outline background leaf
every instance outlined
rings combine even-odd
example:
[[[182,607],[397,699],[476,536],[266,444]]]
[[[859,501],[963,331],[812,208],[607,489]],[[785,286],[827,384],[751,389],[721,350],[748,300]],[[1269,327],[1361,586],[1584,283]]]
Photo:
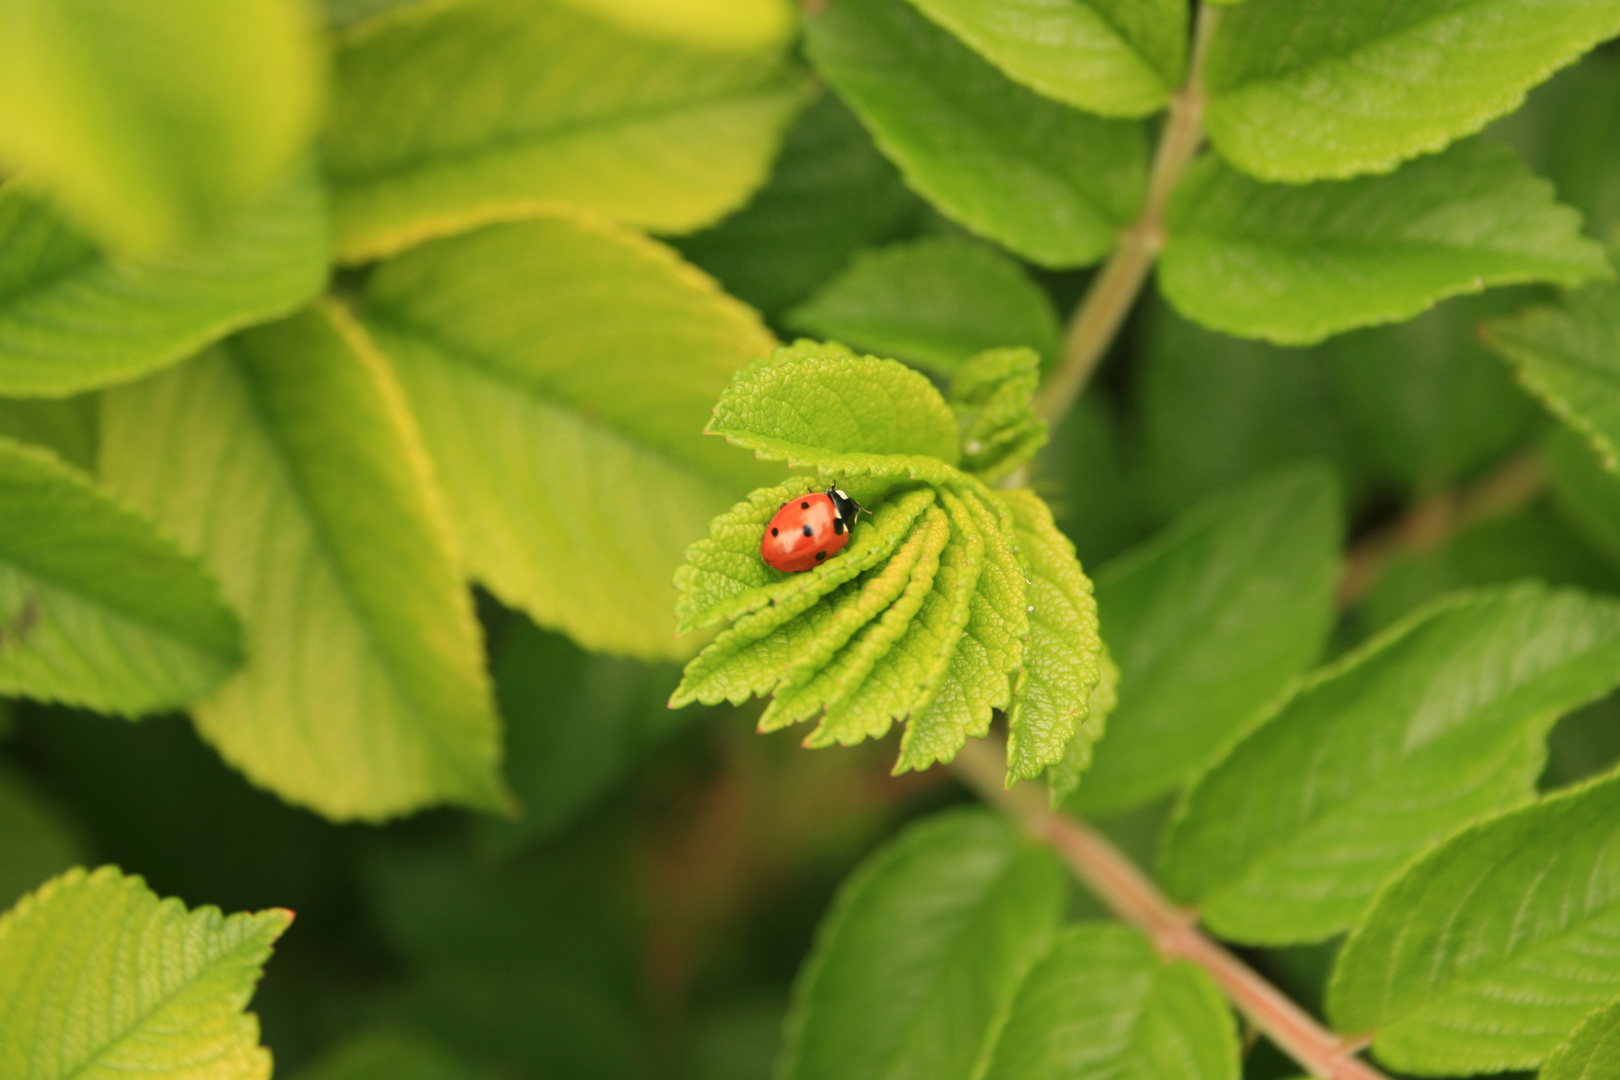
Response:
[[[237,328],[289,312],[314,296],[325,284],[329,251],[322,195],[309,170],[301,169],[257,202],[236,213],[209,236],[180,248],[138,258],[105,256],[16,181],[0,186],[0,244],[9,256],[0,269],[0,390],[9,395],[60,397],[89,388],[128,380],[180,360]]]
[[[1168,242],[1159,266],[1159,283],[1168,299],[1186,316],[1225,333],[1289,344],[1311,344],[1341,330],[1410,318],[1445,298],[1499,284],[1544,280],[1570,286],[1614,275],[1598,244],[1579,235],[1579,215],[1555,202],[1550,184],[1532,177],[1509,148],[1475,140],[1409,164],[1391,176],[1294,186],[1260,184],[1209,157],[1196,164],[1178,187],[1167,213]]]
[[[705,534],[707,521],[750,488],[781,475],[701,431],[722,388],[744,362],[768,354],[775,342],[754,315],[660,245],[616,227],[563,218],[490,228],[423,247],[382,265],[366,284],[361,314],[406,391],[444,485],[452,521],[469,569],[502,600],[592,649],[651,658],[688,656],[692,646],[674,641],[670,581],[688,544]]]
[[[1116,230],[1135,216],[1146,184],[1146,144],[1138,124],[1105,120],[1067,109],[1016,84],[901,0],[842,0],[806,20],[807,49],[812,62],[873,132],[879,146],[900,168],[908,183],[954,221],[1043,266],[1075,266],[1096,262],[1113,247]]]
[[[1021,978],[1046,948],[1062,914],[1065,888],[1060,870],[1049,853],[1022,840],[1011,825],[978,811],[939,816],[916,826],[873,857],[843,886],[798,982],[779,1074],[785,1080],[927,1077],[931,1080],[959,1080],[969,1077],[999,1011],[1005,1008]]]
[[[1569,1039],[1549,1056],[1540,1074],[1540,1080],[1599,1080],[1620,1070],[1620,1001],[1593,1011]]]
[[[1106,641],[1120,668],[1119,702],[1074,806],[1098,815],[1129,808],[1172,790],[1195,774],[1303,669],[1318,656],[1331,625],[1343,526],[1332,476],[1317,465],[1277,472],[1207,501],[1183,516],[1158,537],[1103,568],[1097,578],[1097,601]]]
[[[561,0],[567,6],[599,17],[635,35],[677,41],[697,49],[721,51],[780,47],[791,37],[795,24],[794,11],[788,0],[688,0],[677,7],[654,0]]]
[[[30,526],[0,530],[0,692],[80,705],[129,717],[186,704],[212,688],[240,663],[242,654],[237,619],[221,598],[219,586],[148,521],[117,502],[47,452],[0,438],[0,521]]]
[[[1048,365],[1057,360],[1061,329],[1050,299],[1019,265],[990,246],[954,237],[936,237],[860,253],[848,269],[786,315],[789,325],[825,339],[843,341],[860,350],[905,360],[949,375],[967,358],[987,349],[1009,346],[1032,347]]]
[[[52,1080],[81,1075],[132,1073],[215,1077],[221,1080],[269,1080],[270,1055],[258,1045],[258,1020],[242,1013],[274,941],[292,921],[292,912],[276,910],[225,917],[214,907],[189,912],[176,900],[161,901],[140,880],[106,866],[91,875],[77,869],[51,881],[0,918],[0,1067],[6,1074]]]
[[[1544,762],[1543,739],[1555,718],[1607,694],[1620,680],[1620,603],[1527,585],[1442,600],[1323,671],[1199,779],[1187,794],[1162,843],[1161,866],[1165,887],[1178,900],[1198,903],[1210,929],[1232,940],[1276,944],[1324,939],[1358,921],[1379,889],[1414,856],[1473,820],[1528,798]]]
[[[0,768],[0,910],[8,908],[47,879],[69,869],[81,860],[79,839],[63,820],[55,807],[46,803],[30,783],[10,768]]]
[[[1620,475],[1608,467],[1589,443],[1570,428],[1558,427],[1544,443],[1544,457],[1553,504],[1559,514],[1616,567],[1620,567]]]
[[[97,453],[99,403],[93,394],[88,394],[60,400],[42,399],[21,400],[0,398],[0,436],[50,450],[65,462],[87,473],[94,471]]]
[[[1068,3],[1045,0],[911,0],[917,7],[982,54],[1012,79],[1046,96],[1086,111],[1107,116],[1143,117],[1167,105],[1171,91],[1179,86],[1186,55],[1188,8],[1177,0],[1154,0],[1146,4],[1103,0]]]
[[[1211,98],[1204,122],[1216,147],[1233,165],[1259,178],[1293,183],[1391,170],[1404,159],[1438,150],[1521,104],[1524,92],[1601,41],[1620,32],[1620,8],[1586,0],[1414,0],[1394,8],[1350,8],[1330,0],[1253,0],[1226,15],[1212,44],[1205,80]]]
[[[1620,473],[1620,341],[1620,286],[1602,286],[1571,293],[1563,307],[1537,307],[1514,319],[1493,322],[1486,330],[1486,341],[1513,364],[1523,385],[1556,415],[1593,444],[1610,470]]]
[[[1620,813],[1620,782],[1610,778],[1475,826],[1425,857],[1388,888],[1342,950],[1329,989],[1329,1014],[1338,1030],[1375,1031],[1374,1053],[1397,1070],[1429,1074],[1494,1072],[1538,1065],[1592,1009],[1609,1001],[1620,991],[1620,977],[1612,961],[1612,943],[1620,914],[1620,886],[1611,854]]]
[[[430,469],[396,383],[342,310],[327,304],[233,339],[227,346],[139,384],[107,393],[103,418],[102,467],[109,484],[152,514],[199,556],[243,615],[248,662],[238,674],[192,711],[201,734],[254,782],[333,818],[376,820],[446,800],[491,810],[507,805],[498,772],[499,736],[471,604],[451,557],[448,530]]]
[[[298,1080],[475,1080],[484,1075],[454,1058],[430,1040],[382,1028],[353,1037],[312,1065],[296,1074]]]
[[[1148,940],[1135,930],[1119,925],[1082,924],[1068,928],[1022,982],[989,1056],[984,1080],[1102,1080],[1118,1076],[1150,1076],[1160,1080],[1235,1080],[1240,1075],[1239,1048],[1232,1013],[1209,975],[1186,961],[1162,965]]]
[[[204,0],[178,0],[160,5],[108,6],[91,0],[16,0],[8,6],[6,34],[0,35],[0,162],[52,192],[89,231],[120,248],[152,251],[208,231],[260,197],[300,154],[318,121],[322,68],[309,11],[297,0],[243,0],[223,5]]]
[[[336,56],[335,98],[323,155],[333,190],[338,258],[351,263],[394,253],[412,244],[498,221],[580,207],[659,231],[684,232],[709,224],[742,203],[764,180],[779,136],[806,99],[805,80],[782,63],[780,44],[722,52],[648,39],[550,0],[472,0],[466,3],[408,7],[392,18],[358,26],[340,39]],[[636,6],[662,22],[655,5]],[[629,15],[632,5],[603,3]]]

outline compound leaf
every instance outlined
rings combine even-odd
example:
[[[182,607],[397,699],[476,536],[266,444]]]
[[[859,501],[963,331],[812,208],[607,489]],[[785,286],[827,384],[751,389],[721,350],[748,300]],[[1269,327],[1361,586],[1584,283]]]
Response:
[[[88,388],[129,380],[182,359],[237,328],[289,312],[312,298],[325,284],[329,251],[323,197],[310,170],[302,169],[206,236],[182,247],[137,257],[103,254],[15,180],[0,188],[0,246],[7,254],[0,271],[0,392],[15,396],[63,397]]]
[[[891,1080],[902,1077],[968,1080],[1000,1010],[1006,1007],[1023,975],[1046,948],[1062,916],[1066,894],[1061,872],[1050,854],[1020,837],[1013,827],[978,810],[940,815],[918,824],[871,858],[843,885],[796,984],[779,1076],[786,1080]]]
[[[107,5],[91,0],[14,0],[6,5],[4,33],[0,33],[0,161],[50,192],[90,231],[121,249],[150,252],[202,235],[260,197],[303,151],[318,119],[321,65],[312,19],[297,0],[174,0],[161,4]]]
[[[1293,183],[1391,170],[1403,160],[1440,149],[1518,107],[1526,91],[1603,40],[1620,32],[1620,5],[1600,0],[1412,0],[1393,6],[1350,7],[1334,0],[1256,0],[1225,16],[1210,49],[1205,80],[1210,99],[1204,122],[1216,147],[1233,165],[1259,178]]]
[[[989,1055],[983,1080],[1107,1080],[1127,1076],[1153,1077],[1157,1080],[1236,1080],[1241,1071],[1237,1033],[1230,1009],[1210,976],[1189,962],[1161,963],[1149,941],[1137,930],[1118,925],[1091,923],[1068,927],[1022,982]]]
[[[1612,776],[1469,828],[1423,858],[1378,896],[1377,902],[1341,950],[1328,992],[1328,1011],[1338,1031],[1374,1032],[1373,1051],[1396,1070],[1431,1075],[1468,1074],[1534,1067],[1550,1054],[1592,1010],[1620,996],[1620,971],[1613,962],[1613,943],[1620,930],[1620,866],[1612,856],[1620,836],[1620,780]]]
[[[0,1075],[50,1080],[145,1075],[221,1080],[269,1080],[271,1057],[260,1045],[257,1018],[243,1012],[276,939],[293,919],[286,910],[224,916],[213,906],[189,911],[176,899],[161,900],[137,877],[125,876],[112,866],[89,873],[77,868],[45,884],[0,918]]]
[[[1051,300],[1016,262],[986,244],[956,237],[934,237],[858,254],[850,267],[785,316],[793,327],[883,355],[892,356],[952,375],[971,355],[999,346],[1028,346],[1049,363],[1057,359],[1061,330]]]
[[[1607,468],[1620,475],[1620,286],[1598,286],[1570,294],[1562,306],[1537,306],[1517,317],[1488,324],[1485,340],[1513,365],[1522,384],[1566,424],[1587,439],[1597,449]]]
[[[953,220],[1042,266],[1078,266],[1098,261],[1114,246],[1117,230],[1135,216],[1145,190],[1148,151],[1139,123],[1093,117],[1048,100],[1015,83],[902,0],[839,0],[806,19],[809,58],[874,134],[879,147],[898,165],[909,184]]]
[[[571,219],[547,219],[493,227],[423,246],[381,265],[365,285],[361,315],[404,386],[443,485],[460,546],[471,573],[501,600],[592,649],[656,659],[690,655],[690,647],[674,641],[668,585],[686,546],[704,534],[706,522],[750,488],[780,474],[699,433],[716,397],[745,361],[768,354],[775,342],[754,315],[661,245],[618,227]]]
[[[1581,235],[1579,214],[1555,201],[1552,185],[1531,175],[1510,149],[1495,143],[1470,140],[1439,155],[1411,162],[1393,175],[1298,186],[1267,185],[1240,174],[1212,155],[1196,164],[1173,195],[1166,223],[1170,235],[1159,269],[1159,282],[1167,298],[1188,318],[1225,333],[1302,346],[1351,328],[1411,318],[1444,298],[1500,284],[1545,281],[1570,286],[1615,276],[1599,244]]]
[[[1548,1057],[1539,1075],[1539,1080],[1602,1080],[1620,1073],[1620,998],[1608,1005],[1594,1010],[1565,1042],[1556,1048]]]
[[[1278,944],[1323,939],[1357,922],[1380,888],[1411,859],[1471,821],[1529,798],[1544,761],[1543,738],[1554,719],[1603,696],[1620,681],[1620,602],[1526,585],[1503,590],[1460,594],[1428,607],[1320,673],[1196,782],[1186,795],[1163,841],[1161,864],[1165,888],[1181,901],[1198,902],[1210,928],[1233,940]]]
[[[120,503],[48,452],[0,438],[0,693],[26,696],[135,717],[183,705],[212,689],[242,661],[240,631],[235,616],[222,599],[219,586],[152,523]]]
[[[247,665],[192,712],[201,734],[252,781],[335,819],[377,820],[446,801],[495,811],[508,805],[498,772],[499,732],[471,603],[453,559],[448,526],[428,461],[388,367],[343,309],[325,303],[280,323],[241,334],[223,347],[173,370],[104,396],[101,470],[113,487],[151,513],[211,570],[244,618]]]
[[[1319,654],[1332,625],[1343,525],[1333,476],[1320,466],[1295,466],[1260,478],[1204,502],[1182,516],[1156,538],[1104,567],[1097,577],[1097,602],[1110,650],[1120,669],[1119,703],[1074,806],[1091,815],[1119,812],[1172,791],[1198,772]]]
[[[674,10],[632,1],[470,0],[464,3],[419,5],[358,25],[340,37],[335,60],[335,100],[324,156],[333,191],[338,258],[351,263],[394,253],[415,243],[497,221],[580,207],[661,232],[684,232],[709,224],[741,204],[764,180],[779,137],[806,99],[806,80],[782,61],[782,42],[720,50],[630,34],[622,24],[624,17],[653,17],[667,25]]]
[[[1157,111],[1167,104],[1172,90],[1179,86],[1186,56],[1188,6],[1178,0],[1084,0],[1078,3],[1061,0],[910,0],[916,7],[963,40],[1015,81],[1043,95],[1085,111],[1106,116],[1141,117]]]

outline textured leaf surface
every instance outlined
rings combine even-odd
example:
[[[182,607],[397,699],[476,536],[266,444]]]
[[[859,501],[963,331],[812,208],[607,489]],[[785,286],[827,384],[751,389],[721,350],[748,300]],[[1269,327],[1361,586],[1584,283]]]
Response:
[[[976,354],[961,365],[952,380],[949,403],[959,422],[963,455],[962,467],[988,484],[996,484],[1027,463],[1047,441],[1047,425],[1036,417],[1031,400],[1039,382],[1039,357],[1027,348],[1002,348]]]
[[[1620,927],[1620,868],[1613,856],[1620,829],[1620,781],[1612,778],[1550,798],[1465,831],[1420,861],[1388,888],[1340,953],[1328,996],[1328,1011],[1338,1031],[1376,1031],[1373,1051],[1393,1068],[1427,1075],[1492,1072],[1538,1065],[1592,1010],[1620,995],[1620,969],[1613,960]]]
[[[7,908],[50,877],[66,871],[80,861],[80,843],[60,818],[24,778],[8,768],[0,768],[0,910]]]
[[[806,82],[782,62],[780,44],[725,52],[639,36],[577,8],[616,8],[666,20],[662,5],[618,3],[564,5],[547,0],[471,0],[465,3],[420,5],[359,26],[340,39],[335,62],[335,98],[324,158],[333,187],[336,242],[339,259],[352,262],[389,254],[422,240],[545,210],[582,206],[652,230],[681,233],[707,224],[740,205],[764,180],[780,134],[805,100]]]
[[[1012,79],[1048,97],[1099,115],[1135,117],[1151,114],[1168,103],[1171,90],[1179,85],[1186,52],[1188,8],[1178,0],[1081,0],[912,0],[913,4],[982,54]]]
[[[1116,230],[1134,217],[1145,189],[1147,150],[1139,124],[1091,117],[1048,100],[1017,84],[901,0],[841,0],[806,20],[810,59],[872,131],[881,149],[898,164],[908,183],[952,219],[1041,265],[1074,266],[1096,262],[1114,246]]]
[[[1061,329],[1051,301],[1017,263],[987,245],[952,237],[925,239],[860,254],[846,271],[786,315],[790,325],[824,338],[848,342],[856,348],[917,363],[944,374],[954,373],[967,358],[987,349],[1006,346],[1028,346],[1049,363],[1057,359]]]
[[[215,581],[151,524],[47,452],[0,438],[0,693],[34,697],[133,717],[188,703],[219,683],[241,660],[240,630]]]
[[[785,461],[790,465],[812,465],[824,471],[857,471],[863,465],[881,467],[886,463],[869,461],[877,457],[928,457],[952,466],[958,462],[958,437],[955,416],[925,376],[894,361],[872,357],[856,358],[808,343],[795,349],[783,350],[773,363],[755,365],[739,372],[715,406],[706,431],[753,451],[762,459]]]
[[[447,800],[488,810],[507,804],[498,774],[499,736],[472,606],[454,562],[440,497],[399,388],[360,331],[342,310],[326,305],[238,337],[223,348],[141,383],[106,394],[101,469],[111,485],[152,514],[213,572],[245,621],[246,666],[192,713],[203,736],[254,782],[333,818],[376,820]]]
[[[1211,156],[1196,164],[1174,194],[1166,221],[1170,236],[1158,271],[1165,296],[1187,317],[1222,332],[1288,344],[1309,344],[1346,329],[1410,318],[1444,298],[1501,284],[1542,280],[1569,286],[1614,276],[1600,246],[1579,234],[1579,215],[1554,201],[1551,185],[1532,176],[1508,147],[1475,140],[1409,164],[1393,175],[1299,186],[1267,185],[1246,177]]]
[[[1097,600],[1109,648],[1120,669],[1119,702],[1075,806],[1088,813],[1105,814],[1138,805],[1173,790],[1201,769],[1319,654],[1332,624],[1343,528],[1336,485],[1324,469],[1308,466],[1279,471],[1209,500],[1181,517],[1158,537],[1103,568],[1097,579]]]
[[[1539,1075],[1539,1080],[1600,1080],[1620,1074],[1620,999],[1592,1012],[1568,1040],[1551,1053]]]
[[[221,5],[207,0],[173,0],[164,4],[107,5],[91,0],[12,0],[5,9],[5,32],[0,35],[0,161],[51,190],[93,233],[122,247],[154,250],[215,226],[258,197],[302,151],[317,119],[320,64],[308,12],[293,0],[246,0]]]
[[[189,911],[177,900],[161,900],[139,879],[106,867],[89,874],[77,869],[51,881],[0,918],[0,1074],[42,1080],[144,1076],[200,1080],[269,1080],[270,1054],[258,1045],[258,1020],[243,1012],[274,942],[291,922],[292,913],[282,910],[224,916],[212,906]]]
[[[1091,923],[1069,927],[1023,981],[989,1057],[985,1080],[1112,1080],[1117,1077],[1152,1077],[1156,1080],[1236,1080],[1240,1073],[1239,1045],[1232,1015],[1213,979],[1189,962],[1161,963],[1147,938],[1125,926]]]
[[[978,811],[938,815],[916,826],[867,861],[843,886],[797,982],[779,1074],[785,1080],[923,1080],[967,1080],[1000,1008],[1005,1008],[1022,976],[1046,948],[1062,916],[1066,893],[1060,870],[1049,853],[1024,841],[1012,826]]]
[[[1620,32],[1620,6],[1608,0],[1413,0],[1397,5],[1352,7],[1329,0],[1252,0],[1226,16],[1212,45],[1205,78],[1211,101],[1204,122],[1217,149],[1236,166],[1262,179],[1296,182],[1390,170],[1405,159],[1437,150],[1519,106],[1527,90],[1601,41]]]
[[[720,280],[728,292],[771,317],[806,297],[816,286],[840,270],[861,247],[886,241],[927,208],[906,188],[894,166],[877,150],[864,128],[843,103],[829,91],[808,107],[786,136],[769,181],[744,208],[712,228],[678,238],[673,243],[690,260]]]
[[[302,171],[223,223],[213,235],[180,248],[138,258],[104,255],[15,181],[0,188],[0,248],[7,256],[0,268],[0,392],[15,396],[64,396],[80,390],[130,379],[186,357],[236,328],[290,311],[310,299],[325,285],[329,252],[322,196],[308,169]]]
[[[1489,324],[1485,340],[1512,363],[1524,385],[1563,421],[1593,444],[1610,470],[1620,474],[1620,286],[1599,286],[1571,294],[1563,307],[1537,307],[1516,318]]]
[[[689,656],[690,647],[674,641],[668,585],[686,546],[704,534],[706,522],[750,488],[781,474],[700,433],[717,397],[737,368],[775,345],[758,318],[660,245],[616,227],[556,219],[494,227],[419,248],[381,266],[367,283],[361,314],[405,388],[444,487],[461,550],[472,574],[501,599],[592,649],[650,657]]]
[[[1028,491],[998,492],[999,500],[1011,513],[1029,576],[1029,634],[1008,720],[1008,780],[1029,779],[1083,747],[1095,744],[1103,733],[1101,716],[1089,716],[1089,701],[1101,677],[1101,644],[1096,603],[1091,586],[1075,558],[1073,546],[1057,528],[1045,503]]]
[[[1060,808],[1079,787],[1082,778],[1092,766],[1095,739],[1084,737],[1090,733],[1083,730],[1066,746],[1063,758],[1053,764],[1047,772],[1052,809]],[[1100,732],[1105,731],[1108,720],[1118,704],[1119,667],[1105,647],[1101,650],[1098,682],[1090,694],[1084,727]]]
[[[1479,817],[1528,798],[1543,764],[1542,739],[1556,717],[1603,696],[1620,681],[1620,603],[1528,585],[1504,591],[1463,594],[1427,609],[1321,673],[1216,765],[1188,792],[1164,839],[1161,862],[1164,886],[1180,900],[1199,903],[1206,923],[1221,936],[1248,942],[1281,943],[1322,939],[1357,922],[1377,892],[1408,860]]]

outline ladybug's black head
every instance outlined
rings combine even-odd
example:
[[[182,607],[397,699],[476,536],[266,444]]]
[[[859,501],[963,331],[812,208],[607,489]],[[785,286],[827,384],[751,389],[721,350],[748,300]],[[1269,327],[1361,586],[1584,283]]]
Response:
[[[847,528],[852,527],[857,513],[865,510],[844,491],[834,486],[827,489],[826,494],[832,501],[839,517]]]

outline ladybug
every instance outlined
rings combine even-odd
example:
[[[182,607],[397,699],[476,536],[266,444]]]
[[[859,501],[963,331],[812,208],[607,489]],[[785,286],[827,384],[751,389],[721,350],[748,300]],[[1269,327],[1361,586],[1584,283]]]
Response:
[[[769,522],[762,537],[760,550],[763,560],[774,569],[785,572],[799,572],[809,570],[837,553],[848,543],[856,515],[864,509],[841,489],[829,487],[825,493],[811,493],[784,504]]]

